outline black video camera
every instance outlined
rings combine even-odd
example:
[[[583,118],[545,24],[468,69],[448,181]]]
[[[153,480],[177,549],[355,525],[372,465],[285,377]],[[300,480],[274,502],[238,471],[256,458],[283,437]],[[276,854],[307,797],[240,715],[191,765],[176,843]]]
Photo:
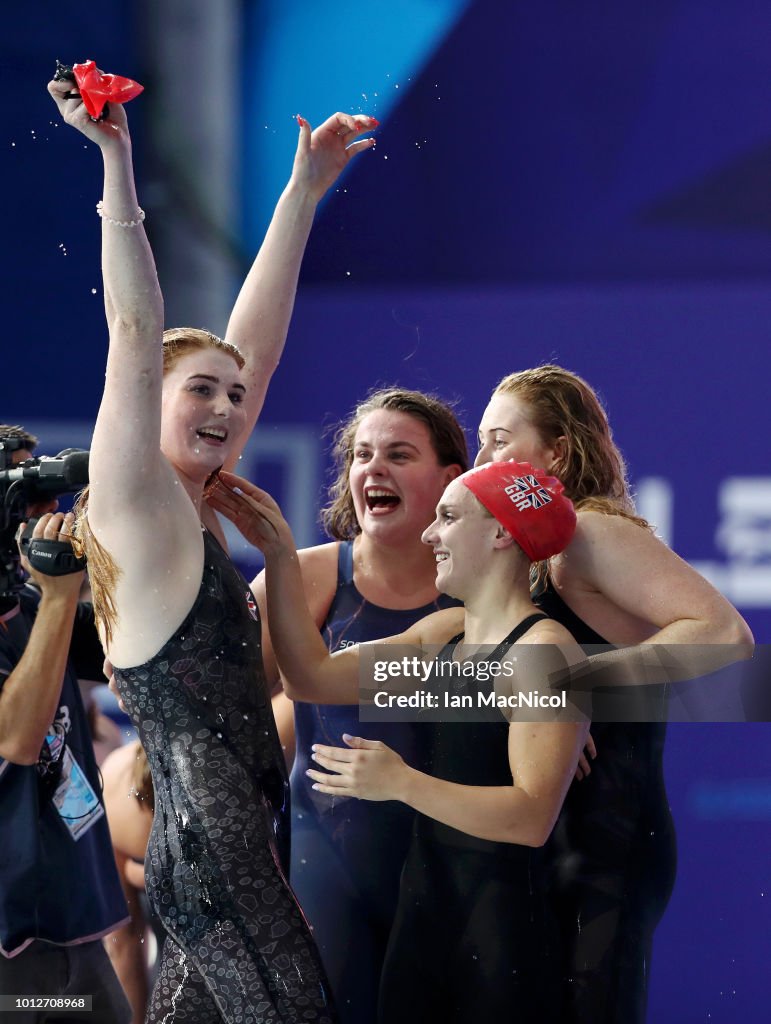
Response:
[[[61,495],[79,491],[88,484],[88,450],[68,449],[53,457],[34,457],[13,466],[13,452],[26,446],[18,437],[0,437],[0,599],[11,597],[21,589],[24,579],[20,565],[20,557],[16,541],[18,526],[27,519],[27,509],[30,504],[54,499]]]

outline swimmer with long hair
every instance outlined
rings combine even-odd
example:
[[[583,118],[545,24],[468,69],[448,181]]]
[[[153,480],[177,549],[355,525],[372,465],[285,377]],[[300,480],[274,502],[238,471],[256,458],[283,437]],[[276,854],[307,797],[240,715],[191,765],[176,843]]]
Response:
[[[559,477],[578,511],[576,534],[564,550],[539,566],[535,603],[564,627],[591,653],[606,650],[592,661],[597,673],[601,659],[609,666],[608,680],[654,683],[695,677],[751,655],[753,637],[741,616],[713,586],[664,544],[635,512],[626,476],[626,468],[597,395],[581,377],[558,366],[546,365],[507,375],[494,390],[479,427],[479,451],[474,465],[514,458],[534,462]],[[556,895],[565,947],[566,1024],[644,1024],[653,935],[671,894],[676,867],[675,834],[664,785],[663,758],[665,723],[647,721],[646,685],[618,691],[628,712],[627,722],[596,722],[590,727],[597,751],[590,777],[569,791],[555,834],[557,849]]]
[[[80,508],[78,530],[88,558],[99,626],[120,692],[149,758],[156,804],[146,866],[148,899],[169,933],[147,1020],[287,1022],[336,1020],[334,1009],[315,945],[288,883],[287,778],[263,676],[259,619],[251,593],[225,551],[221,526],[203,498],[206,482],[221,466],[234,464],[257,418],[286,334],[301,256],[318,200],[352,156],[373,144],[358,137],[375,123],[365,116],[335,115],[313,133],[303,121],[292,176],[231,317],[226,342],[203,330],[163,331],[163,301],[135,190],[128,127],[122,105],[111,103],[108,119],[94,123],[70,83],[53,81],[48,87],[65,121],[98,146],[103,157],[102,263],[109,344],[105,385],[91,448],[89,493]]]

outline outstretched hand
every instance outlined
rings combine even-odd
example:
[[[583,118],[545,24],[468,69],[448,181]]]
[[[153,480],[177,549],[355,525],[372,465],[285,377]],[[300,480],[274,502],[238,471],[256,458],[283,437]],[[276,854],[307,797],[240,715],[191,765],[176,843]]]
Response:
[[[314,761],[329,771],[325,772],[309,769],[305,772],[314,782],[313,789],[334,796],[356,797],[376,801],[400,799],[402,779],[409,770],[400,755],[380,741],[375,741],[343,734],[343,739],[349,749],[314,744],[312,748]]]
[[[47,87],[59,110],[65,123],[75,128],[101,148],[129,140],[129,135],[126,117],[122,104],[110,102],[109,117],[96,123],[92,120],[74,83],[66,80],[51,80]]]
[[[379,123],[376,119],[363,114],[351,115],[339,112],[334,114],[312,132],[308,121],[298,115],[297,119],[300,126],[300,134],[291,178],[295,183],[308,190],[317,202],[335,181],[351,159],[361,152],[375,146],[375,138],[360,139],[361,134],[377,129]]]
[[[205,499],[210,507],[230,520],[249,543],[261,550],[267,557],[269,553],[284,551],[295,551],[294,539],[278,505],[270,495],[242,477],[221,470],[204,492]]]

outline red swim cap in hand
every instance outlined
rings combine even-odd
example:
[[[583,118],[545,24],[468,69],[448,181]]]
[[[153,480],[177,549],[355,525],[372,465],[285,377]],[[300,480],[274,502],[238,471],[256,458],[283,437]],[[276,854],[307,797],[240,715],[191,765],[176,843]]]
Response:
[[[526,463],[511,461],[495,462],[470,470],[458,478],[510,534],[533,562],[545,559],[562,551],[572,539],[576,524],[576,516],[572,503],[564,494],[564,487],[558,479]]]
[[[133,80],[117,75],[103,73],[96,66],[95,61],[90,60],[83,63],[73,65],[72,71],[84,105],[92,118],[98,119],[107,101],[123,104],[134,98],[143,91],[143,86]]]

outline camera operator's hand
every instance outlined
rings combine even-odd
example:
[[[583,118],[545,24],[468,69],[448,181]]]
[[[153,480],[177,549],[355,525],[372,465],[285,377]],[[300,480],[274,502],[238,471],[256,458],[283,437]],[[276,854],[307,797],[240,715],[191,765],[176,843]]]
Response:
[[[109,102],[109,116],[104,120],[93,122],[79,95],[77,88],[73,82],[64,80],[51,80],[47,87],[50,94],[56,103],[64,121],[78,130],[102,149],[128,141],[129,135],[125,112],[121,104]]]
[[[22,554],[21,559],[22,566],[39,588],[43,596],[77,600],[85,577],[85,572],[76,572],[61,576],[49,576],[35,570],[30,564],[27,558]],[[32,540],[43,539],[69,543],[74,524],[74,513],[49,513],[42,515],[36,524],[32,536]],[[20,537],[26,524],[22,524],[18,536]]]
[[[0,757],[13,763],[25,765],[35,764],[47,732],[56,715],[64,677],[84,572],[54,577],[35,572],[22,555],[22,564],[40,589],[41,597],[24,652],[4,683],[0,703]],[[33,539],[68,542],[74,519],[72,513],[65,514],[48,512],[40,518],[33,532]]]

